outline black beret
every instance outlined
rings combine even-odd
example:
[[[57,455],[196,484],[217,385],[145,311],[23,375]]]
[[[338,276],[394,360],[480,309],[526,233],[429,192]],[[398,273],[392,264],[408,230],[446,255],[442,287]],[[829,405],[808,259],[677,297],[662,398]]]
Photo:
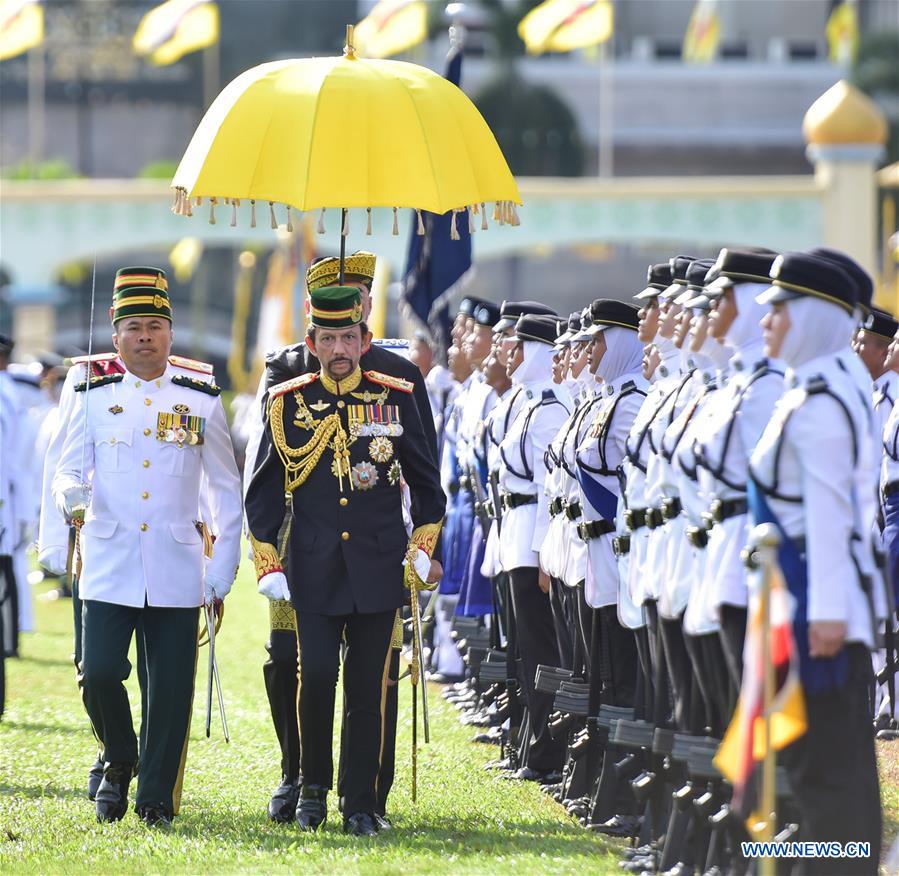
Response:
[[[500,306],[491,302],[484,302],[475,307],[472,314],[477,325],[484,326],[492,328],[500,320]]]
[[[541,303],[534,301],[503,301],[500,310],[500,318],[493,328],[496,333],[514,327],[519,317],[525,314],[556,316],[555,310]]]
[[[0,333],[0,353],[7,354],[11,352],[14,346],[14,341],[9,337]]]
[[[857,287],[846,272],[836,262],[804,253],[785,253],[773,261],[770,275],[773,285],[756,297],[757,302],[764,304],[783,302],[806,296],[812,296],[839,306],[851,314],[857,303]]]
[[[647,270],[647,287],[633,297],[639,300],[657,297],[659,294],[670,286],[672,281],[671,263],[666,262],[650,265]]]
[[[866,311],[871,308],[874,290],[873,281],[869,274],[852,258],[845,253],[828,247],[817,247],[806,251],[810,255],[826,259],[835,263],[843,269],[857,286],[857,297],[859,306]]]
[[[748,247],[744,248],[722,248],[714,265],[707,275],[705,294],[712,298],[720,297],[725,289],[740,283],[768,283],[771,266],[778,253],[764,248]]]
[[[556,343],[558,325],[557,320],[551,316],[525,314],[519,318],[516,324],[516,337],[523,341],[536,341],[552,346]]]
[[[686,289],[674,300],[678,305],[683,306],[691,299],[702,293],[704,289],[706,276],[714,265],[714,260],[708,259],[697,259],[692,261],[687,269],[686,276],[687,284]]]
[[[878,308],[872,307],[861,322],[860,326],[867,333],[872,333],[891,340],[899,329],[899,321],[889,313]]]
[[[579,332],[581,328],[581,312],[577,311],[570,314],[568,318],[560,318],[560,323],[563,327],[556,340],[556,344],[559,345],[570,343],[575,334]]]
[[[590,306],[584,308],[580,311],[578,323],[578,329],[571,339],[572,342],[579,342],[589,340],[591,336],[589,329],[593,326],[593,321]]]
[[[676,298],[683,292],[687,282],[686,276],[690,265],[696,259],[691,256],[679,255],[671,258],[670,262],[671,276],[671,282],[669,286],[659,294],[663,299],[668,300]]]
[[[474,311],[477,306],[488,303],[486,300],[473,296],[464,296],[460,302],[458,313],[467,316],[473,316]]]
[[[592,325],[589,330],[589,334],[593,336],[609,327],[619,327],[637,330],[639,319],[639,312],[637,308],[627,303],[610,299],[596,299],[591,305]]]

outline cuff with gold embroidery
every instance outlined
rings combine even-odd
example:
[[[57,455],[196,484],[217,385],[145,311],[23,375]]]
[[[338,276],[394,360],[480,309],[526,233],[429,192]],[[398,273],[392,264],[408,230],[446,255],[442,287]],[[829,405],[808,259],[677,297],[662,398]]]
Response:
[[[407,587],[419,590],[423,589],[432,590],[437,586],[437,582],[431,583],[426,582],[428,560],[433,554],[442,526],[443,520],[436,523],[424,524],[413,530],[406,553],[406,560],[404,574],[404,581]],[[418,565],[421,561],[422,567]]]
[[[284,600],[271,600],[269,603],[270,619],[270,627],[271,631],[290,632],[296,634],[296,619],[293,607],[290,601]]]
[[[415,528],[410,537],[410,547],[414,546],[425,553],[431,558],[443,525],[442,518],[440,521],[421,525]]]
[[[257,577],[257,581],[267,574],[275,572],[283,572],[283,567],[275,546],[269,543],[257,541],[250,533],[249,538],[253,552],[253,556]]]

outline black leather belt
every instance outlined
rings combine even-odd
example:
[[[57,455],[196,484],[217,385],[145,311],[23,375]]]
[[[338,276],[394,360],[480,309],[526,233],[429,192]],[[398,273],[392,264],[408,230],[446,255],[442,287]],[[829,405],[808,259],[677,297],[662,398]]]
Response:
[[[503,507],[507,510],[511,510],[515,508],[538,503],[536,495],[511,493],[504,493],[502,496]]]
[[[565,513],[569,520],[577,520],[581,515],[581,507],[580,502],[574,501],[565,505]]]
[[[647,525],[646,517],[647,513],[647,509],[643,508],[635,508],[633,509],[626,509],[624,517],[626,526],[632,533]]]
[[[676,518],[681,513],[682,507],[681,500],[677,497],[671,497],[663,500],[661,504],[661,513],[664,520],[668,521]]]
[[[711,503],[709,510],[712,517],[716,523],[720,523],[730,518],[744,514],[748,512],[748,504],[746,499],[733,499],[729,500],[716,500]]]
[[[883,497],[886,498],[898,492],[899,492],[899,481],[895,481],[888,484],[883,488],[882,493]]]
[[[652,507],[646,509],[646,526],[652,530],[661,526],[664,521],[664,517],[660,508]]]
[[[597,538],[601,536],[615,531],[614,525],[603,519],[602,520],[583,522],[577,525],[577,531],[582,540],[587,541]]]
[[[696,548],[705,548],[708,543],[708,530],[703,527],[697,527],[691,526],[686,529],[686,536],[689,543]]]
[[[549,504],[549,511],[551,516],[554,517],[563,512],[564,504],[560,496],[551,500]]]
[[[482,503],[484,511],[488,518],[492,519],[496,519],[496,512],[493,501],[488,500]]]
[[[617,558],[629,554],[630,548],[630,535],[620,535],[622,536],[617,536],[612,539],[612,547]]]

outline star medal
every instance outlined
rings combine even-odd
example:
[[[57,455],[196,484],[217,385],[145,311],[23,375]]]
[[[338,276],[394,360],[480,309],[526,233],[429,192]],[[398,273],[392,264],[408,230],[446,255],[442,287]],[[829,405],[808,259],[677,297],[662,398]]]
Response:
[[[394,485],[398,484],[401,478],[402,472],[400,464],[398,460],[394,460],[388,470],[387,477],[390,485]]]
[[[365,461],[357,464],[352,467],[351,474],[352,482],[355,489],[364,490],[370,489],[374,487],[378,480],[378,473],[376,467],[370,462]]]
[[[369,456],[376,462],[385,463],[389,461],[393,454],[394,450],[392,442],[387,437],[381,436],[375,436],[369,444]]]

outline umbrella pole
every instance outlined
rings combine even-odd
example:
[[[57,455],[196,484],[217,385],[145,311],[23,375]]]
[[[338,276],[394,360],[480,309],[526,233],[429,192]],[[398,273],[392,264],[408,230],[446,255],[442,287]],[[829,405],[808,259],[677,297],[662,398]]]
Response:
[[[346,242],[346,235],[344,231],[346,227],[347,219],[347,209],[342,207],[341,216],[340,245],[339,274],[338,285],[344,285],[345,258]]]

